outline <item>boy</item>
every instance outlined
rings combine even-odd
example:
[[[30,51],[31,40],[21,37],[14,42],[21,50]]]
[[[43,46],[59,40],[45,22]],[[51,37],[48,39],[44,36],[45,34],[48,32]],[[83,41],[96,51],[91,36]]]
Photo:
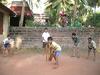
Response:
[[[96,44],[94,40],[90,37],[88,39],[88,58],[89,58],[91,50],[93,50],[94,58],[93,59],[95,62],[96,52]]]
[[[50,35],[47,28],[45,28],[43,33],[42,36],[43,42],[43,46],[44,52],[42,53],[46,53],[46,61],[47,59],[47,48],[46,48],[48,40],[48,37],[50,37]]]
[[[75,34],[77,33],[72,33],[72,39],[74,44],[74,48],[72,53],[72,57],[75,57],[75,55],[78,59],[80,57],[79,52],[79,47],[78,49],[79,45],[79,37]]]
[[[45,48],[48,41],[48,37],[50,37],[50,35],[47,28],[45,28],[43,34],[42,33],[43,44],[43,48]]]
[[[4,55],[8,55],[9,51],[10,43],[10,36],[8,34],[7,38],[4,39],[3,42],[4,51],[3,52]]]
[[[49,61],[51,61],[53,57],[55,60],[55,64],[58,65],[59,65],[59,57],[61,53],[61,49],[60,45],[55,42],[54,42],[52,37],[48,37],[48,42],[50,50],[50,54]]]

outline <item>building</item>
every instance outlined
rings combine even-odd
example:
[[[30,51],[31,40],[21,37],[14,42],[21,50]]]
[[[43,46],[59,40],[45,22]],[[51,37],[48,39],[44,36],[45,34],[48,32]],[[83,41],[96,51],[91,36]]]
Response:
[[[24,1],[12,1],[11,6],[12,7],[10,7],[12,11],[16,13],[16,15],[12,17],[11,18],[11,24],[10,22],[11,26],[19,26],[19,22],[21,15],[22,8],[23,2]],[[32,7],[30,8],[29,4],[31,4],[32,3],[28,3],[26,0],[25,7],[24,18],[24,22],[23,26],[25,26],[25,20],[26,20],[32,17],[32,10],[31,12]]]
[[[14,12],[1,3],[0,4],[0,42],[3,38],[4,40],[4,37],[6,37],[8,33],[8,29],[10,25],[10,16],[13,16],[14,14]]]
[[[34,22],[39,23],[41,25],[46,25],[48,22],[49,17],[44,14],[34,14]]]

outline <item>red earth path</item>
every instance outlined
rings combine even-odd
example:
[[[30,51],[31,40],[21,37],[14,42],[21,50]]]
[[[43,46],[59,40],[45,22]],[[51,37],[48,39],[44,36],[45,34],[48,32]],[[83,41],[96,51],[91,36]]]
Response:
[[[55,69],[54,66],[56,65],[52,64],[55,62],[49,63],[50,62],[46,62],[45,58],[46,57],[41,54],[18,54],[20,55],[16,55],[9,57],[4,57],[0,55],[0,75],[100,75],[100,58],[99,56],[95,62],[93,61],[91,60],[93,59],[87,59],[83,57],[79,58],[71,57],[67,55],[62,55],[60,59],[60,63],[59,67]]]

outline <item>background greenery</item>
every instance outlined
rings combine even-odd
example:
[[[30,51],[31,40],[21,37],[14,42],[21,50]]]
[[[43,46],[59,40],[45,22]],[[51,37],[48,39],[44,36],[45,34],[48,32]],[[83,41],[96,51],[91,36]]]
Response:
[[[96,12],[95,9],[98,7],[100,7],[100,0],[47,0],[47,2],[45,4],[46,7],[45,12],[46,16],[50,17],[49,18],[49,21],[47,25],[43,25],[40,23],[33,22],[34,19],[30,19],[26,20],[26,26],[31,27],[47,27],[45,26],[53,27],[57,27],[61,26],[59,24],[59,20],[60,16],[59,15],[60,11],[65,11],[63,12],[67,15],[68,21],[68,22],[67,26],[78,27],[82,26],[86,26],[90,25],[96,27],[100,27],[100,12]],[[0,2],[4,2],[4,3],[8,1],[4,0],[0,0]],[[38,3],[40,0],[37,0]]]

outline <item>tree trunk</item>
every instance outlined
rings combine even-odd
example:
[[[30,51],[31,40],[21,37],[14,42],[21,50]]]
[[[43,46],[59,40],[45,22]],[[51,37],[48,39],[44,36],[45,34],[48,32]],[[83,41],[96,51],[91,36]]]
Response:
[[[22,11],[21,10],[21,15],[19,23],[19,27],[22,27],[23,25],[24,18],[25,6],[26,1],[24,0],[23,0]]]
[[[77,15],[77,0],[74,0],[75,4],[74,2],[73,13],[72,24],[72,26],[75,26],[75,22]]]
[[[77,0],[75,0],[74,8],[73,19],[74,24],[75,22],[75,20],[77,16]]]

